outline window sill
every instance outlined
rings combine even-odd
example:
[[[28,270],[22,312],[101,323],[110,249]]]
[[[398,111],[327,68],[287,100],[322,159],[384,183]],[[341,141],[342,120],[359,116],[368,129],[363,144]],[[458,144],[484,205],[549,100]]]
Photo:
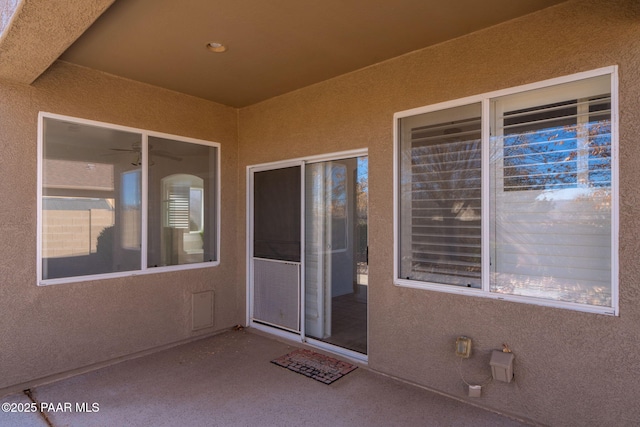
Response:
[[[148,275],[160,273],[183,271],[189,270],[215,267],[219,265],[220,261],[212,261],[210,262],[197,263],[180,265],[157,267],[147,268],[143,270],[128,271],[91,275],[71,277],[39,280],[37,283],[38,286],[45,286],[72,283],[89,282],[101,280]]]
[[[402,287],[434,291],[455,294],[499,300],[521,303],[546,307],[558,308],[589,313],[600,314],[610,316],[619,316],[618,310],[612,307],[596,306],[560,301],[532,297],[515,295],[493,293],[481,289],[432,283],[401,279],[394,279],[394,285]]]

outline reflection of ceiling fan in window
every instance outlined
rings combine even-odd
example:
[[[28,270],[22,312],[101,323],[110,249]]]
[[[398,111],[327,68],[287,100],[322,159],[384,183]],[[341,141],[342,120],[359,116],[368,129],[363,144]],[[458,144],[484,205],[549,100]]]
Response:
[[[124,152],[128,152],[135,153],[136,158],[131,164],[134,166],[141,166],[142,162],[142,150],[140,142],[133,142],[131,149],[115,148],[110,148],[111,151]],[[149,144],[150,165],[153,165],[155,163],[150,159],[155,156],[170,159],[176,161],[181,161],[182,158],[163,150],[154,150],[152,145]]]

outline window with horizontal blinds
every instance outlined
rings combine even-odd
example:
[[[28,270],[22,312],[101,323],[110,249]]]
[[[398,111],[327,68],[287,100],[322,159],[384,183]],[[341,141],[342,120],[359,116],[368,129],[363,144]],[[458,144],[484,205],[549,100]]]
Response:
[[[395,113],[396,189],[395,285],[496,298],[605,314],[618,314],[618,214],[617,67],[601,69],[468,98]]]
[[[426,114],[400,122],[403,143],[402,158],[402,211],[411,220],[403,221],[401,233],[402,247],[401,278],[472,287],[481,287],[481,131],[480,104]]]
[[[491,175],[494,179],[491,203],[494,214],[491,219],[492,237],[492,279],[490,288],[492,292],[520,295],[611,307],[611,186],[612,180],[611,95],[601,90],[603,76],[592,80],[591,90],[582,80],[578,89],[570,83],[559,86],[556,92],[565,96],[564,100],[543,104],[539,98],[526,108],[522,108],[536,93],[512,94],[503,106],[500,98],[493,100],[496,113]]]

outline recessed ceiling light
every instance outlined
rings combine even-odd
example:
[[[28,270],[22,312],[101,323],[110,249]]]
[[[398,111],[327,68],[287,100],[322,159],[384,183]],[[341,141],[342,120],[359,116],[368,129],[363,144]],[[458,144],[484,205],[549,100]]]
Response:
[[[221,53],[226,51],[227,47],[221,43],[219,42],[208,42],[206,46],[208,50],[213,51],[211,52]]]

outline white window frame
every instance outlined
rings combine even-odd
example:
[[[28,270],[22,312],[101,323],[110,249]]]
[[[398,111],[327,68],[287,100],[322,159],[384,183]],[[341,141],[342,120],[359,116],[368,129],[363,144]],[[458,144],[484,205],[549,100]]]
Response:
[[[394,149],[393,169],[394,183],[394,284],[398,286],[531,304],[615,316],[619,315],[619,148],[618,66],[610,66],[524,85],[398,112],[393,117]],[[611,81],[611,191],[612,195],[611,218],[611,291],[612,307],[605,307],[524,296],[494,293],[490,292],[490,241],[490,156],[491,100],[500,97],[582,80],[609,74]],[[479,102],[482,104],[482,233],[481,265],[482,269],[482,285],[481,289],[403,279],[399,276],[400,270],[399,260],[400,250],[401,220],[399,210],[401,201],[400,176],[400,154],[399,119]]]
[[[221,143],[175,135],[80,118],[40,111],[38,115],[37,160],[37,277],[37,285],[42,286],[69,283],[84,282],[107,279],[175,271],[214,267],[220,264],[220,227],[221,209],[220,205],[221,197]],[[141,152],[141,197],[141,249],[140,253],[141,261],[141,269],[108,273],[48,279],[43,279],[43,235],[43,202],[44,128],[44,122],[45,118],[115,130],[140,134],[142,139]],[[215,220],[215,236],[214,240],[216,259],[204,262],[185,264],[154,267],[147,267],[148,248],[148,141],[149,137],[162,138],[216,148],[217,152],[216,160],[215,210],[212,214]]]

